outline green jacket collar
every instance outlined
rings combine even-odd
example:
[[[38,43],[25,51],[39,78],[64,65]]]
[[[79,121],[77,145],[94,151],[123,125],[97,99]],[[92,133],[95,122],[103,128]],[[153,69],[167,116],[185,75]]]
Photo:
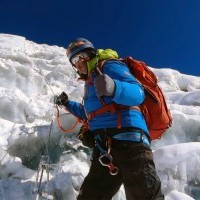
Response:
[[[87,63],[88,76],[89,76],[91,71],[93,71],[96,67],[98,62],[104,60],[111,59],[115,59],[119,58],[118,53],[115,51],[111,49],[107,49],[103,50],[104,49],[99,49],[98,48],[97,53],[96,57],[95,57],[88,62]]]

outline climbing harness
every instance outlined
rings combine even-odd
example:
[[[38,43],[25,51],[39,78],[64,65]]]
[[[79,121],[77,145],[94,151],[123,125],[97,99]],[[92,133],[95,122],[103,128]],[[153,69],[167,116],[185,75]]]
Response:
[[[111,175],[117,175],[119,170],[118,169],[113,163],[113,158],[111,154],[110,155],[111,147],[112,138],[108,137],[107,140],[106,144],[107,148],[107,150],[105,150],[101,147],[100,142],[102,142],[102,140],[99,135],[96,135],[95,138],[95,144],[97,148],[99,151],[100,155],[98,159],[101,165],[109,168],[109,171]]]

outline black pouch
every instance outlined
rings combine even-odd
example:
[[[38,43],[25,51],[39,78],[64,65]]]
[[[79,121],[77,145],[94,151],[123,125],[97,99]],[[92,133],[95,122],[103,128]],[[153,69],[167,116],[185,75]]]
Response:
[[[77,136],[80,141],[81,141],[83,145],[90,148],[94,148],[95,146],[95,142],[94,137],[91,131],[85,128],[84,125],[80,128],[80,130],[78,136]]]

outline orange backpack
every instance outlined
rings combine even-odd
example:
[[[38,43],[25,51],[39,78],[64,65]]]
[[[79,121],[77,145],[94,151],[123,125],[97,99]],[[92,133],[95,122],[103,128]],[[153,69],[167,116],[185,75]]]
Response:
[[[125,63],[129,68],[134,77],[143,85],[145,93],[145,98],[144,102],[140,105],[141,112],[142,112],[145,118],[150,134],[150,136],[152,140],[157,139],[159,139],[166,130],[171,126],[172,122],[172,117],[168,108],[162,91],[158,85],[157,82],[157,78],[155,74],[150,70],[144,62],[136,60],[131,57],[127,57],[121,60],[121,61]]]
[[[131,107],[114,104],[106,105],[101,98],[103,106],[97,110],[89,114],[89,120],[93,118],[97,115],[107,112],[113,113],[117,112],[118,116],[117,128],[121,128],[121,110],[128,109],[135,109],[141,111],[143,114],[149,130],[151,140],[160,139],[164,132],[171,126],[172,122],[172,117],[168,108],[162,91],[157,83],[157,78],[155,74],[147,66],[144,62],[136,60],[131,57],[127,57],[123,59],[110,59],[101,61],[98,66],[98,70],[101,75],[102,68],[106,61],[111,60],[116,60],[120,61],[124,63],[129,67],[130,71],[135,78],[142,84],[145,92],[145,97],[144,102],[140,105]]]

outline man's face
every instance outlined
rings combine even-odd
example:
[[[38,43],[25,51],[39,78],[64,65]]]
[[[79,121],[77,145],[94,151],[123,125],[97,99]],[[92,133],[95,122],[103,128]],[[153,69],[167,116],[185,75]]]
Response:
[[[87,63],[90,59],[90,58],[86,52],[80,52],[80,53],[76,55],[73,57],[72,56],[71,62],[75,67],[81,74],[87,74]]]

